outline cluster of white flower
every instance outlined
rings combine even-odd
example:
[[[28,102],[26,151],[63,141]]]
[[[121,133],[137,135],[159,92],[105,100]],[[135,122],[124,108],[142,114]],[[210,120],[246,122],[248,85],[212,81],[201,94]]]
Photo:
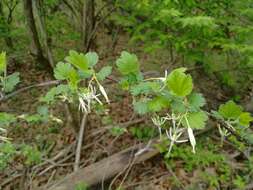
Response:
[[[101,94],[98,94],[96,88],[92,83],[93,79],[89,82],[89,83],[88,87],[85,92],[79,93],[79,108],[82,112],[89,113],[91,112],[91,106],[94,101],[97,102],[102,105],[103,104],[101,100],[99,98],[100,95],[102,94],[104,97],[107,103],[110,103],[106,92],[103,86],[97,81],[96,82],[97,86],[98,84],[99,92],[100,90]]]
[[[155,126],[158,127],[160,138],[161,140],[162,136],[162,125],[164,125],[168,120],[173,125],[168,128],[169,129],[164,128],[165,134],[170,141],[170,144],[168,152],[170,154],[171,151],[174,144],[177,143],[182,143],[190,141],[192,148],[194,154],[195,152],[196,141],[195,139],[192,128],[191,128],[187,119],[186,114],[182,115],[183,114],[175,115],[173,112],[172,114],[168,114],[164,117],[156,116],[152,117],[152,121]],[[183,134],[187,132],[188,134],[188,139],[180,139]],[[181,125],[183,118],[186,122],[187,126],[187,128],[186,128]]]

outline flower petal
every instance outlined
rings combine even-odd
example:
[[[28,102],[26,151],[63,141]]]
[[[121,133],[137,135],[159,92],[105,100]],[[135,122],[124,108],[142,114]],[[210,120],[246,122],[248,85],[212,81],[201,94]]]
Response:
[[[99,84],[98,83],[99,89],[100,91],[106,100],[106,101],[109,105],[110,102],[106,92],[103,86]]]
[[[196,141],[194,136],[193,131],[189,126],[187,129],[190,142],[193,149],[193,153],[195,153],[195,151]]]

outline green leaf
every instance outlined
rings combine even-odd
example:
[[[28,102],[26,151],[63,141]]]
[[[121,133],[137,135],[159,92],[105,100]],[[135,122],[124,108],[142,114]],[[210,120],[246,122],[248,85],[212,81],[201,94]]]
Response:
[[[140,82],[140,83],[131,87],[130,91],[132,95],[136,96],[141,94],[145,94],[149,93],[153,91],[157,92],[160,88],[160,85],[158,83],[154,82]]]
[[[0,55],[0,74],[5,72],[6,70],[7,65],[6,60],[6,53],[4,52],[3,51]]]
[[[148,103],[148,107],[150,111],[154,112],[158,112],[165,108],[168,108],[170,104],[170,103],[167,98],[166,98],[163,96],[158,96],[156,97],[150,101]]]
[[[89,67],[92,67],[96,65],[98,61],[99,58],[96,52],[89,52],[84,55],[86,56],[88,63]]]
[[[30,166],[34,164],[37,164],[41,162],[42,160],[42,154],[38,149],[37,147],[27,146],[29,145],[24,145],[21,149],[22,154],[26,157],[25,165],[26,164]]]
[[[39,114],[35,114],[31,115],[25,115],[23,118],[26,122],[31,124],[32,123],[37,123],[37,124],[41,122],[42,120],[42,116]]]
[[[136,96],[140,94],[145,94],[149,92],[150,92],[150,84],[147,82],[142,82],[138,84],[131,87],[130,91],[132,95]]]
[[[81,80],[90,78],[93,74],[94,73],[93,70],[87,70],[87,72],[84,72],[80,70],[78,70],[77,73],[79,77]]]
[[[62,85],[59,85],[56,87],[51,88],[44,97],[41,98],[40,101],[48,103],[52,103],[55,99],[58,96],[62,94],[66,95],[67,94],[68,94],[70,90],[69,85],[65,85],[61,84]]]
[[[127,132],[126,128],[116,126],[110,129],[110,133],[114,136],[119,136],[125,133],[126,132]]]
[[[206,123],[206,122],[208,119],[208,117],[206,113],[202,111],[198,112],[187,113],[186,117],[190,126],[190,128],[195,129],[201,129],[205,127]],[[185,117],[182,121],[182,123],[184,127],[188,127]]]
[[[71,50],[70,49],[69,56],[66,57],[65,60],[84,72],[88,70],[88,60],[86,56],[82,53],[80,53],[80,54],[75,51]]]
[[[8,126],[12,123],[16,121],[16,117],[14,115],[3,112],[0,112],[0,127],[3,127]]]
[[[252,122],[253,120],[253,118],[250,113],[246,112],[242,112],[244,113],[241,113],[239,117],[239,121],[240,125],[247,127],[249,126],[250,122]]]
[[[237,119],[241,114],[243,109],[242,108],[242,107],[236,104],[231,100],[226,103],[219,106],[218,112],[226,119]]]
[[[193,16],[191,17],[184,17],[179,19],[180,22],[182,23],[183,27],[191,26],[202,27],[215,28],[216,26],[214,19],[214,18],[207,16]]]
[[[212,110],[211,112],[212,116],[219,120],[222,120],[223,118],[219,112]]]
[[[184,100],[174,100],[170,103],[172,104],[170,105],[172,110],[175,112],[180,113],[184,113],[188,110],[187,109],[183,101]]]
[[[19,74],[20,73],[16,72],[12,74],[8,76],[7,76],[4,82],[4,90],[5,92],[9,92],[13,91],[16,85],[20,82]]]
[[[129,90],[130,85],[127,79],[125,78],[123,79],[121,79],[119,83],[120,87],[124,90]]]
[[[74,68],[70,65],[72,64],[60,62],[58,63],[57,64],[54,70],[54,77],[59,80],[63,80],[68,79],[71,72],[73,72]]]
[[[177,96],[184,97],[188,95],[192,92],[193,86],[192,80],[191,76],[184,73],[185,72],[185,68],[180,68],[175,70],[170,73],[166,80],[167,87],[171,90],[173,94]]]
[[[197,111],[202,107],[204,106],[206,102],[204,96],[203,98],[202,94],[198,93],[193,93],[191,94],[190,94],[188,98],[188,102],[190,106],[190,109],[193,111]]]
[[[126,75],[130,74],[131,73],[135,74],[139,73],[139,65],[137,56],[133,54],[131,54],[125,51],[124,50],[121,54],[120,58],[116,61],[116,64],[121,74]]]
[[[137,113],[142,115],[143,114],[147,113],[149,111],[148,106],[146,101],[137,101],[139,102],[135,102],[133,103],[134,107],[134,111]]]
[[[102,68],[96,75],[98,80],[102,81],[103,80],[108,76],[110,75],[112,71],[112,67],[110,66],[106,66]]]
[[[78,83],[80,82],[79,77],[76,71],[74,70],[72,70],[69,74],[69,84],[71,88],[71,89],[76,90],[78,87]]]

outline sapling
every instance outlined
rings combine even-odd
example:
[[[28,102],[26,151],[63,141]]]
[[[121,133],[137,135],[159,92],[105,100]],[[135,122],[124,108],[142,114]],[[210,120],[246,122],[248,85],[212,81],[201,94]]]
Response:
[[[104,88],[101,83],[111,72],[111,67],[107,66],[103,67],[99,72],[96,72],[94,68],[98,61],[98,56],[95,52],[90,52],[86,54],[80,53],[75,52],[77,51],[70,51],[68,56],[65,58],[65,62],[59,62],[54,70],[54,75],[56,79],[68,82],[65,84],[61,84],[51,89],[42,100],[48,103],[54,102],[56,98],[60,98],[61,100],[66,101],[70,103],[77,103],[79,106],[79,110],[83,113],[83,117],[80,128],[77,146],[76,155],[75,170],[77,170],[79,165],[80,157],[81,145],[83,137],[84,129],[88,114],[91,113],[93,104],[97,103],[102,105],[103,103],[100,97],[103,96],[106,102],[109,103],[109,99],[107,94]]]
[[[4,97],[5,93],[11,92],[19,82],[19,73],[17,72],[14,73],[9,75],[7,73],[7,62],[6,53],[4,52],[3,51],[0,55],[0,98]],[[7,121],[9,118],[10,122],[15,119],[9,114],[2,112],[4,113],[0,113],[0,121],[2,120],[4,123],[4,121],[9,122]],[[5,133],[6,131],[5,129],[1,127],[1,124],[2,122],[0,122],[0,131]],[[5,141],[7,140],[7,138],[2,136],[0,136],[0,140]]]
[[[135,112],[139,114],[145,114],[149,115],[153,123],[158,129],[160,140],[161,142],[165,138],[170,142],[166,156],[169,156],[173,146],[177,143],[183,143],[189,141],[192,147],[192,152],[195,153],[196,140],[194,134],[194,130],[203,129],[205,126],[209,115],[223,122],[218,128],[223,139],[233,132],[238,132],[242,134],[243,131],[248,128],[250,123],[253,119],[249,112],[243,112],[243,108],[237,105],[232,101],[229,101],[219,107],[218,112],[213,111],[211,114],[202,109],[206,102],[202,94],[194,92],[192,78],[189,74],[186,74],[187,68],[180,68],[173,70],[169,73],[166,70],[164,77],[148,78],[144,78],[142,72],[141,74],[138,58],[133,54],[126,52],[122,52],[120,57],[116,62],[117,67],[122,76],[120,84],[122,88],[130,92],[133,98],[133,104]],[[243,132],[245,136],[247,133]]]
[[[238,105],[233,101],[229,100],[231,101],[226,102],[226,103],[219,106],[218,111],[212,111],[211,115],[215,118],[218,119],[216,120],[222,124],[218,123],[218,127],[220,135],[221,135],[222,142],[223,144],[224,139],[229,136],[229,135],[234,134],[238,135],[240,139],[241,138],[246,139],[246,141],[252,141],[250,138],[249,140],[251,132],[249,130],[250,124],[253,120],[253,118],[249,112],[245,112],[242,107]]]
[[[116,63],[119,71],[122,75],[121,86],[132,94],[134,109],[138,114],[149,114],[154,125],[158,128],[160,139],[161,140],[165,138],[170,141],[170,143],[167,154],[168,156],[176,143],[183,143],[189,141],[192,147],[192,151],[195,153],[196,142],[193,130],[196,129],[203,129],[208,118],[207,113],[201,109],[205,104],[205,100],[201,94],[193,92],[193,84],[191,76],[186,73],[186,68],[179,68],[174,70],[169,73],[165,71],[165,77],[149,78],[144,78],[140,70],[140,66],[136,55],[123,51]],[[187,133],[188,138],[184,137]]]

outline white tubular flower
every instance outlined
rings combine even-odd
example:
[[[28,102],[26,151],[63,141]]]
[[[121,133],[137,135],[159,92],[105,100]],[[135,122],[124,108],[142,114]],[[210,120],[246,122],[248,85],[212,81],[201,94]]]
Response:
[[[98,83],[99,89],[102,94],[104,97],[107,103],[110,104],[110,102],[106,92],[104,88],[101,84]]]
[[[165,82],[167,78],[168,73],[166,69],[165,72],[165,73],[164,77],[157,78],[157,79],[163,81],[161,82]]]
[[[166,120],[165,119],[158,116],[155,116],[151,118],[152,121],[154,125],[158,127],[160,139],[162,138],[162,132],[161,127],[165,122]]]
[[[102,105],[102,103],[99,99],[98,96],[101,94],[96,94],[96,89],[91,85],[89,85],[87,92],[81,93],[79,95],[79,109],[83,111],[84,112],[89,113],[91,110],[91,104],[93,100],[94,100],[100,104]]]
[[[174,130],[171,128],[168,129],[170,130],[166,130],[166,134],[169,140],[172,141],[174,142],[172,143],[183,143],[188,141],[187,139],[183,140],[177,140],[180,138],[184,131],[184,129],[178,129]]]
[[[186,123],[188,127],[187,126],[187,130],[190,142],[193,149],[194,150],[192,150],[194,154],[195,152],[196,140],[195,139],[192,128],[191,127],[186,116],[185,117]]]
[[[218,123],[218,128],[219,132],[222,137],[226,137],[230,135],[230,132],[226,129],[222,128]]]
[[[195,152],[196,141],[194,136],[193,131],[189,126],[187,129],[190,141],[191,145],[193,149],[194,150],[192,150],[194,154]]]
[[[152,117],[151,119],[154,124],[155,125],[160,127],[161,126],[165,123],[166,120],[162,117],[156,116]]]
[[[88,113],[88,104],[87,106],[83,99],[81,95],[79,95],[79,111],[80,109],[83,113],[84,112]]]

